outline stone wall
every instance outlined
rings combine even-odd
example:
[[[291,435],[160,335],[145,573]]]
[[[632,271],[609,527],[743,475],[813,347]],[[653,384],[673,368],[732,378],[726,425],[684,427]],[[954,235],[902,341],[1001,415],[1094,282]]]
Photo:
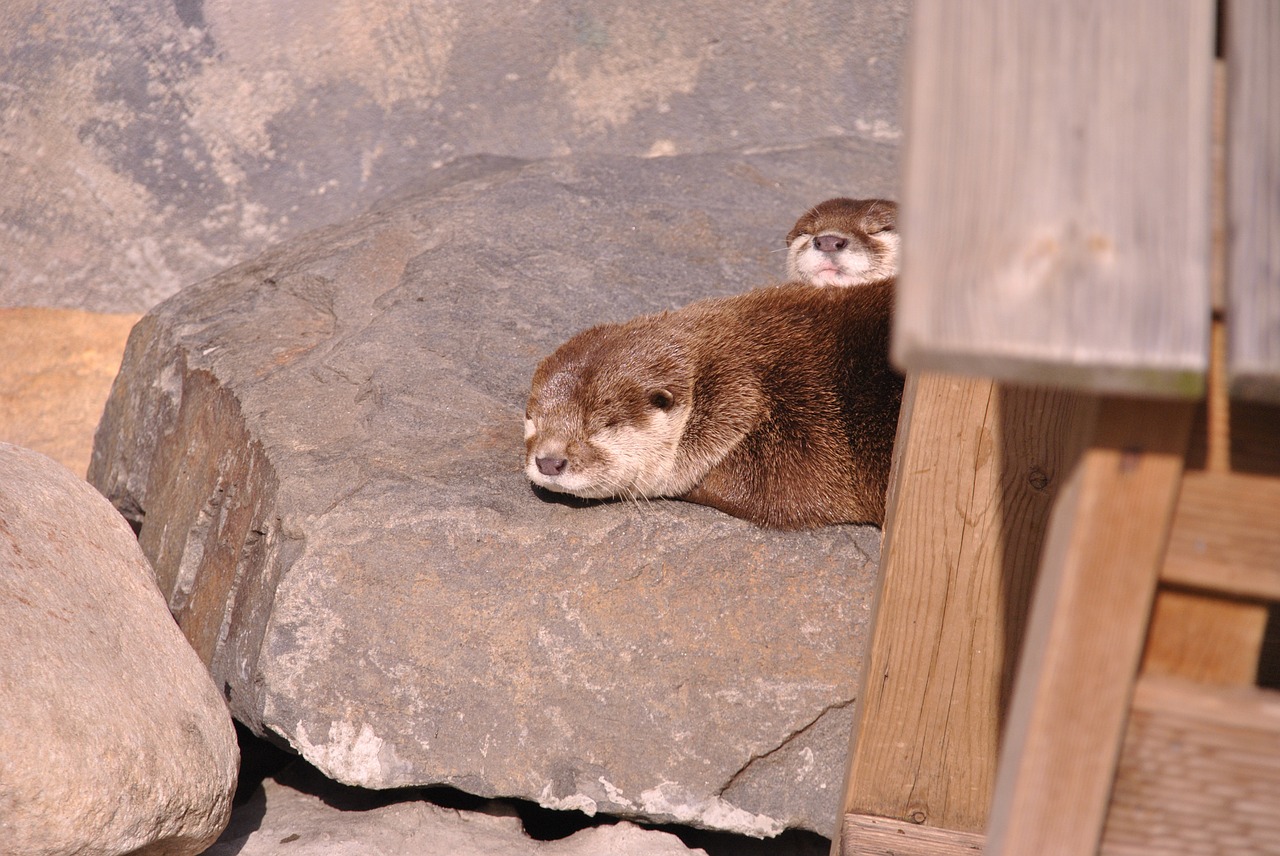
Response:
[[[142,311],[188,283],[202,279],[300,231],[348,219],[393,189],[463,155],[492,154],[528,159],[577,153],[656,155],[789,145],[831,135],[894,141],[898,136],[898,82],[909,1],[736,0],[640,5],[622,0],[498,3],[493,0],[342,0],[332,3],[268,0],[6,0],[0,20],[0,306],[45,305],[120,312]]]

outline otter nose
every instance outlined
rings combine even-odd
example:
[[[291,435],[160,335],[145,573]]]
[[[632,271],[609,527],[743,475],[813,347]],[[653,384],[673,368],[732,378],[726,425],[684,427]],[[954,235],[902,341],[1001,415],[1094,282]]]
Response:
[[[820,252],[835,252],[843,249],[847,246],[848,240],[842,236],[829,234],[825,235],[820,235],[814,238],[814,245]]]
[[[567,459],[561,458],[538,457],[535,462],[538,469],[543,475],[552,476],[556,476],[563,472],[568,463]]]

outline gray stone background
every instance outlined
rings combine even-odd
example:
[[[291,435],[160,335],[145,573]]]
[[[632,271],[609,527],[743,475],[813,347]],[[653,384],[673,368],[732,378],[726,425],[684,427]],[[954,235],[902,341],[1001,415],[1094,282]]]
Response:
[[[897,159],[899,92],[910,0],[821,0],[636,4],[627,2],[375,0],[316,3],[293,0],[4,0],[0,5],[0,320],[44,327],[26,346],[8,336],[0,374],[0,412],[13,400],[34,413],[35,390],[49,390],[48,372],[30,377],[31,351],[51,342],[113,375],[123,344],[91,347],[83,330],[132,320],[188,285],[204,282],[174,302],[230,299],[228,283],[273,260],[304,254],[307,270],[329,276],[328,257],[345,251],[341,236],[406,220],[418,234],[411,280],[442,291],[432,306],[445,324],[451,305],[487,309],[451,333],[462,351],[487,340],[477,329],[508,324],[522,330],[520,354],[488,379],[503,378],[495,423],[515,432],[486,471],[511,476],[494,494],[528,503],[527,483],[502,469],[518,444],[518,402],[535,358],[580,326],[762,284],[782,272],[782,237],[802,208],[836,192],[892,195]],[[802,740],[752,761],[725,797],[825,835],[849,726],[859,641],[832,670],[843,684],[817,692]],[[728,527],[737,546],[786,540],[699,508],[676,505],[649,513],[647,527],[678,517],[689,544]],[[795,540],[799,567],[820,567],[812,556],[854,556],[847,569],[869,585],[875,556],[829,546],[850,536],[874,547],[875,533],[834,530]],[[87,446],[90,431],[51,408],[46,419]],[[464,262],[486,276],[486,292],[448,275]],[[827,586],[859,608],[870,598],[863,588]],[[345,295],[365,274],[355,269],[334,279]],[[759,550],[762,567],[795,565]],[[579,795],[571,775],[552,798]],[[137,389],[153,388],[156,375],[137,371]],[[813,776],[832,783],[826,794],[816,793]],[[120,470],[147,465],[145,450]],[[809,576],[800,589],[824,592]],[[498,214],[484,207],[515,199]]]
[[[823,137],[848,136],[891,143],[899,138],[898,93],[910,0],[710,0],[698,3],[638,4],[622,0],[516,2],[427,0],[5,0],[0,15],[0,306],[42,305],[119,312],[143,311],[179,289],[305,230],[350,218],[384,195],[462,155],[491,154],[526,159],[580,153],[656,156],[796,144]]]

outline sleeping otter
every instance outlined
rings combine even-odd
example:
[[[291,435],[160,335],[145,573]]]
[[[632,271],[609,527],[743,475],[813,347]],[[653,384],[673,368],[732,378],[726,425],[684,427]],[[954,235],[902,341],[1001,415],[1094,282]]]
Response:
[[[699,301],[681,309],[590,328],[573,337],[537,366],[526,413],[526,475],[536,486],[581,497],[678,498],[709,505],[763,526],[793,530],[837,523],[883,523],[888,473],[903,382],[887,360],[893,281],[885,280],[854,288],[818,288],[798,283],[762,288],[736,296]]]

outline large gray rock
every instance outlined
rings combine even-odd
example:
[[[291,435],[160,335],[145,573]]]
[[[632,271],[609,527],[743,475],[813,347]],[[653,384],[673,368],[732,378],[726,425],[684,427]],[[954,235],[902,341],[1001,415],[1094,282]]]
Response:
[[[334,779],[375,788],[445,783],[482,795],[521,796],[552,807],[687,823],[766,836],[796,825],[827,834],[834,821],[879,542],[875,528],[845,526],[792,535],[762,530],[704,507],[675,502],[576,506],[538,500],[522,475],[522,412],[537,360],[579,328],[773,281],[783,265],[783,237],[798,211],[830,192],[829,174],[862,176],[847,193],[887,194],[895,172],[891,147],[833,141],[781,152],[644,159],[576,158],[527,164],[483,163],[348,224],[303,237],[174,296],[136,326],[98,433],[89,479],[141,526],[140,538],[182,627],[214,673],[237,717],[259,733],[276,733]]]
[[[174,856],[199,853],[216,838],[227,822],[239,758],[230,715],[205,669],[174,624],[129,526],[96,491],[52,460],[16,446],[0,443],[0,651],[0,687],[4,688],[0,724],[0,850],[14,856],[135,854]]]
[[[406,180],[460,156],[486,153],[531,159],[572,153],[671,154],[739,147],[789,145],[833,134],[890,141],[899,135],[897,92],[909,0],[704,0],[698,3],[637,4],[626,0],[547,0],[530,4],[480,0],[382,0],[317,3],[306,0],[4,0],[0,16],[0,305],[41,304],[109,311],[143,311],[176,290],[304,230],[350,218]],[[827,173],[835,185],[852,178]]]

